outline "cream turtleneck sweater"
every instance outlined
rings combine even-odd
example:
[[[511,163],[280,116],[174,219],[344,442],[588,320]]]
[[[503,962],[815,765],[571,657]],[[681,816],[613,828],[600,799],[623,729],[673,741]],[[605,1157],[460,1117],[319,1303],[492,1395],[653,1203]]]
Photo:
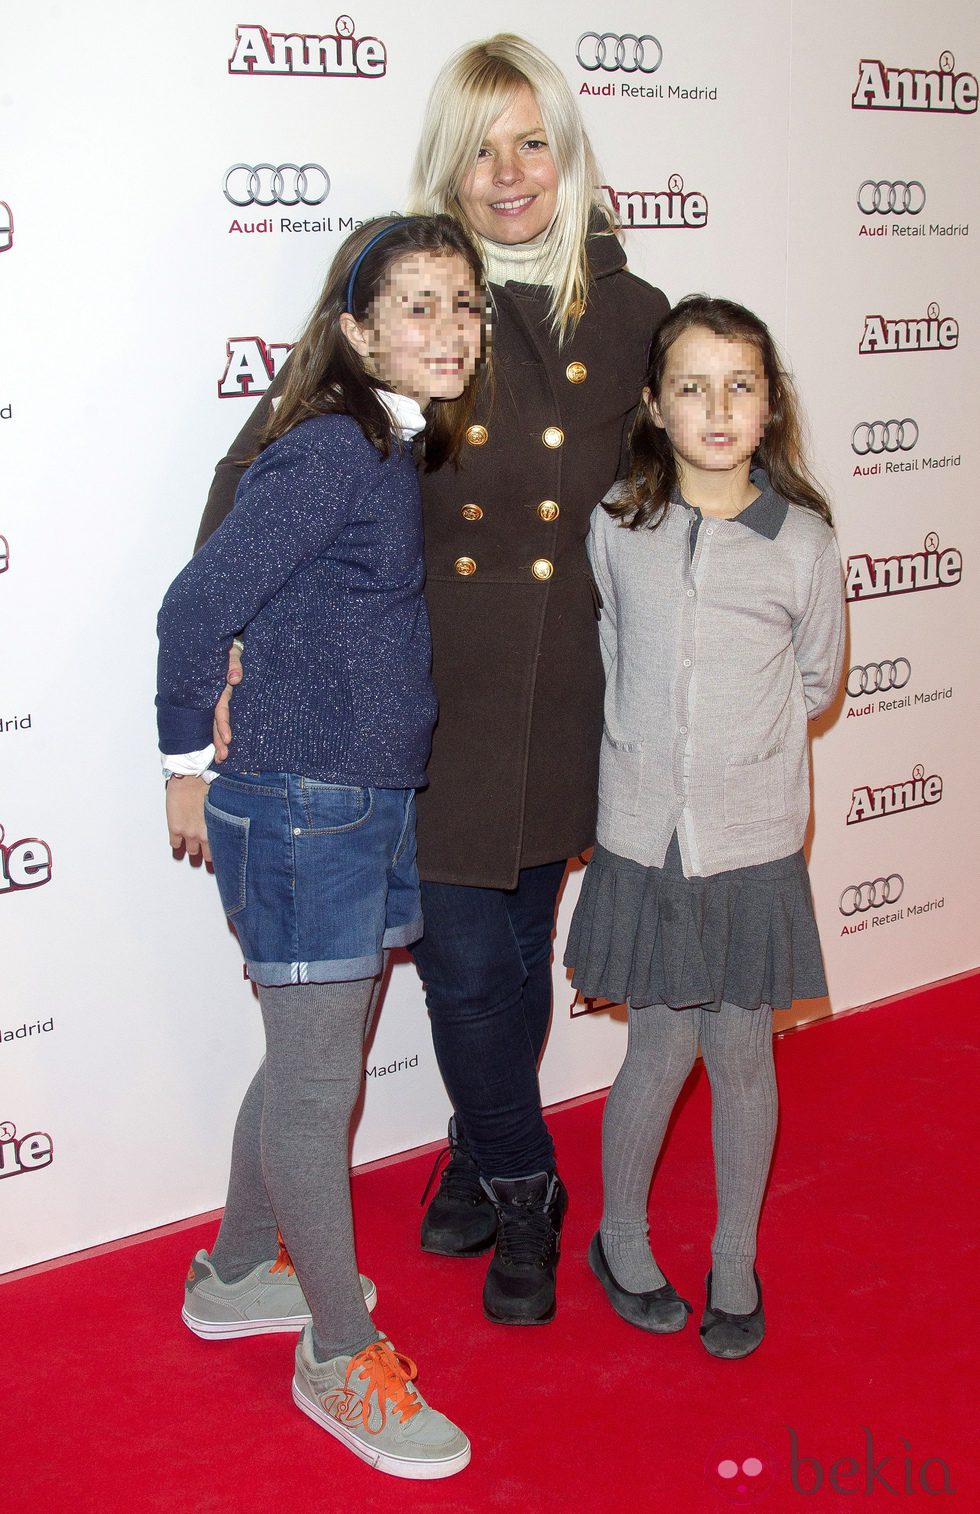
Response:
[[[514,245],[498,243],[485,238],[480,239],[488,283],[503,285],[510,281],[528,284],[541,284],[540,269],[544,241],[547,235],[546,231],[530,241]]]

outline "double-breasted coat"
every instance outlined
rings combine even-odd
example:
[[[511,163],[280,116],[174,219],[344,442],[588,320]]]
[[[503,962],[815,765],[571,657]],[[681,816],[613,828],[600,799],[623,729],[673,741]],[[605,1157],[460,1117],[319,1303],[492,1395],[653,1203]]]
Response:
[[[548,289],[518,284],[493,285],[492,375],[484,376],[459,468],[450,464],[422,478],[429,610],[439,711],[426,787],[418,796],[419,869],[427,880],[502,888],[516,886],[519,870],[579,853],[593,843],[604,682],[597,635],[597,598],[584,549],[591,512],[620,472],[624,430],[639,400],[651,337],[669,308],[664,295],[625,270],[625,255],[616,236],[597,234],[589,237],[590,285],[587,308],[574,333],[560,346],[548,328]],[[275,383],[217,468],[198,539],[203,541],[230,510],[245,458],[253,454],[276,387]]]

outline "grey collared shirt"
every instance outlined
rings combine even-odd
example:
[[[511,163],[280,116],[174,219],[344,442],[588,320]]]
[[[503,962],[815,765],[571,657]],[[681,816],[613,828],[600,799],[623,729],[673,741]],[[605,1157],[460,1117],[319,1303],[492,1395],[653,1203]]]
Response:
[[[807,722],[830,704],[840,678],[844,644],[843,586],[839,553],[833,532],[815,513],[789,503],[772,490],[764,473],[752,474],[761,496],[732,521],[705,517],[694,534],[697,513],[677,497],[656,529],[625,530],[599,506],[593,513],[588,551],[603,603],[599,634],[606,675],[605,724],[600,763],[598,839],[605,848],[648,866],[661,866],[676,828],[685,876],[703,876],[786,857],[801,847],[809,811]]]

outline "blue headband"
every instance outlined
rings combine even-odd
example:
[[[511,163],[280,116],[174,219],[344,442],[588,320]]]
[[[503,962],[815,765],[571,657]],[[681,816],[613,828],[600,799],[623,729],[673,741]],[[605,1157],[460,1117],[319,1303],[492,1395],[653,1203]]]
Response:
[[[374,247],[379,242],[392,231],[398,227],[422,220],[422,217],[400,217],[392,221],[369,240],[359,254],[352,268],[347,285],[345,304],[345,312],[354,315],[353,304],[354,286],[361,267],[366,256]]]

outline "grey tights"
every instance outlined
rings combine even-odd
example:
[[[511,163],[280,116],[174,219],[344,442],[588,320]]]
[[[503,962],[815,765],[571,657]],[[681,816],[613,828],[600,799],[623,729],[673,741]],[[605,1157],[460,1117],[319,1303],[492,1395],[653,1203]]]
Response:
[[[355,1258],[349,1180],[349,1136],[351,1117],[362,1086],[363,1046],[380,993],[381,978],[259,989],[267,1053],[246,1093],[236,1124],[226,1208],[211,1257],[219,1278],[230,1284],[277,1255],[277,1229],[282,1233],[313,1316],[315,1353],[320,1360],[355,1352],[379,1337],[365,1306]]]
[[[673,1010],[662,1004],[629,1010],[629,1045],[626,1060],[609,1094],[604,1114],[602,1158],[604,1205],[601,1229],[603,1248],[613,1274],[622,1287],[637,1293],[659,1287],[666,1281],[649,1250],[647,1208],[651,1180],[671,1112],[692,1067],[699,1041],[711,1086],[713,1146],[717,1197],[717,1224],[712,1246],[712,1300],[714,1307],[737,1313],[752,1312],[758,1299],[753,1277],[757,1227],[776,1132],[777,1096],[772,1054],[772,1011],[766,1006],[750,1011],[725,1002],[718,1011],[698,1009]]]

